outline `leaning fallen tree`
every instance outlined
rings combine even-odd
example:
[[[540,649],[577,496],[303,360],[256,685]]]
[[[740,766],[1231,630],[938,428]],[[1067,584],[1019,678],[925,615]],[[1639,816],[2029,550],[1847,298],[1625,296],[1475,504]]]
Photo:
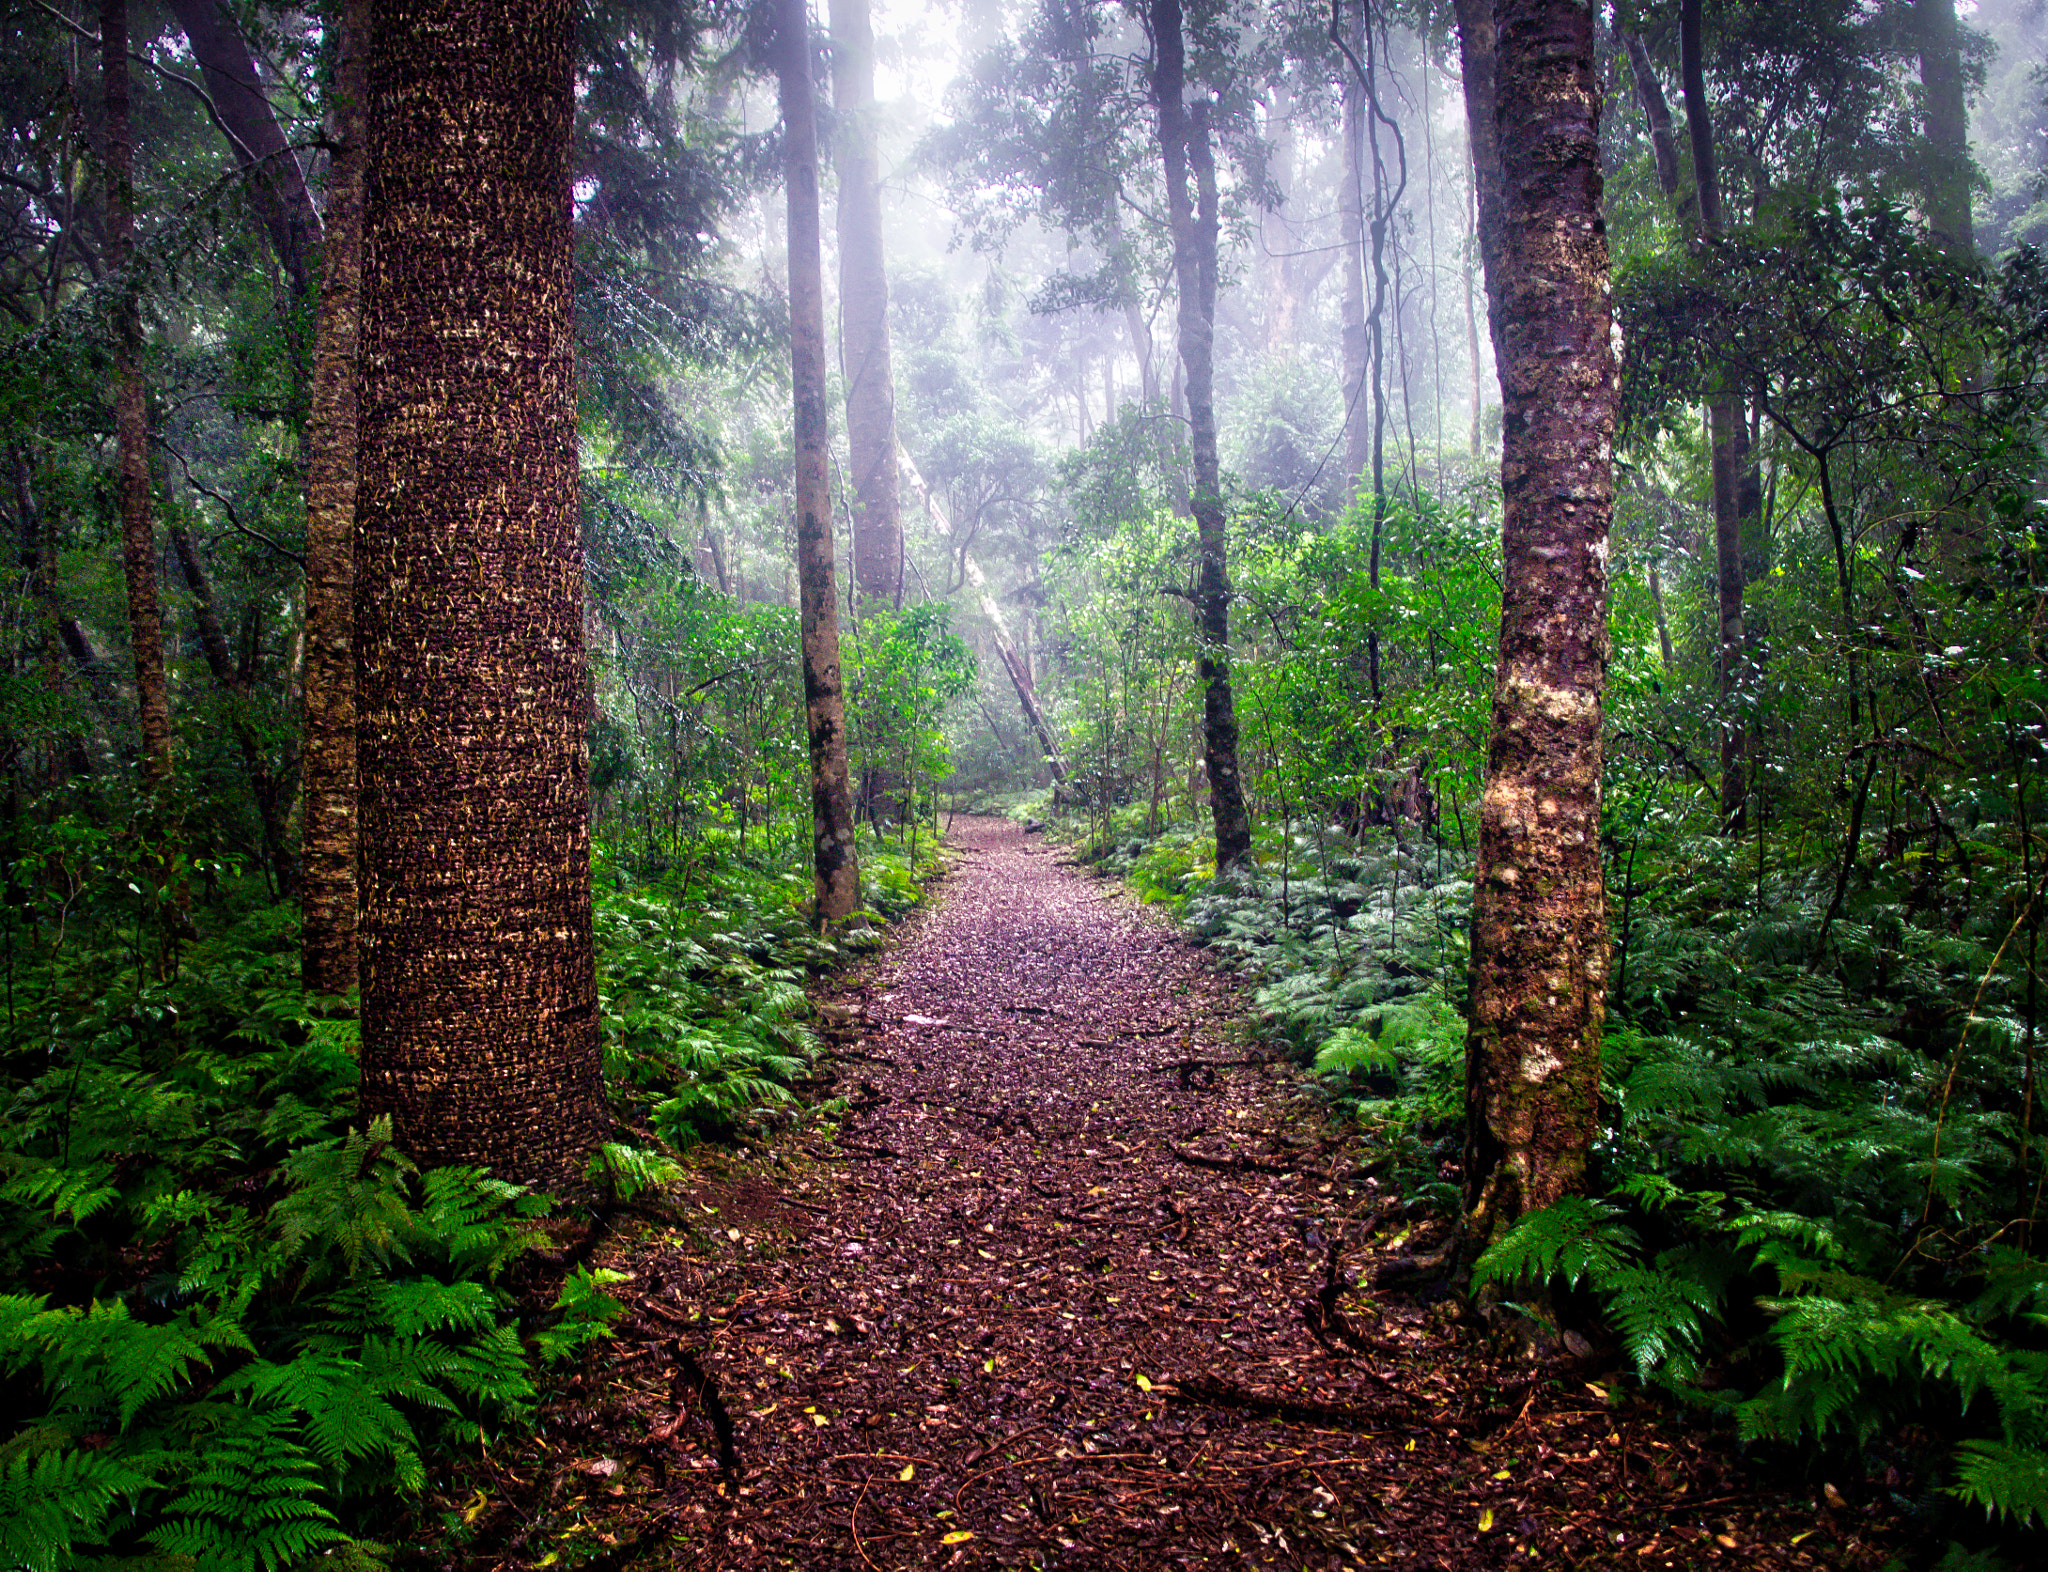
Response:
[[[975,593],[981,611],[990,626],[996,650],[1010,678],[1022,712],[1041,743],[1044,759],[1057,787],[1065,788],[1068,776],[1059,744],[1038,700],[1033,683],[1008,628],[1008,624],[980,566],[970,550],[958,554],[966,583]],[[899,446],[898,453],[901,477],[938,530],[949,540],[952,536],[951,523],[907,451]]]

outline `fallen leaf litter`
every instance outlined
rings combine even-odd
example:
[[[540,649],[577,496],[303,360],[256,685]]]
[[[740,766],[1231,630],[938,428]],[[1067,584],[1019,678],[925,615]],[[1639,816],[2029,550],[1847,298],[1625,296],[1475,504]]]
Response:
[[[465,1525],[442,1549],[469,1566],[595,1565],[733,1569],[1062,1568],[1877,1567],[1887,1525],[1839,1497],[1767,1486],[1721,1437],[1582,1377],[1608,1366],[1526,1368],[1489,1360],[1448,1311],[1350,1286],[1393,1248],[1397,1212],[1359,1172],[1351,1148],[1303,1109],[1292,1072],[1243,1048],[1230,987],[1156,914],[1064,866],[1058,849],[998,821],[960,819],[948,837],[958,865],[895,948],[826,1013],[850,1110],[836,1139],[799,1131],[746,1171],[720,1157],[697,1165],[681,1205],[707,1225],[600,1252],[631,1275],[617,1338],[548,1405],[544,1435],[522,1455],[491,1457],[466,1474],[446,1505]]]

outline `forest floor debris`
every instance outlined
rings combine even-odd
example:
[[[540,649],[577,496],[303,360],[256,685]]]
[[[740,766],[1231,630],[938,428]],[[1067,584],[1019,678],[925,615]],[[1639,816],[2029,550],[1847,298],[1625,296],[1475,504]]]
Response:
[[[1860,1482],[1773,1478],[1718,1430],[1622,1393],[1600,1353],[1534,1370],[1489,1357],[1447,1301],[1430,1306],[1349,1287],[1417,1242],[1347,1148],[1305,1117],[1291,1070],[1245,1051],[1229,985],[1157,915],[1063,865],[1002,821],[961,819],[950,832],[960,865],[897,946],[843,992],[836,1017],[849,1110],[836,1138],[799,1131],[758,1159],[705,1156],[677,1204],[693,1221],[599,1253],[630,1278],[617,1338],[560,1388],[532,1447],[487,1458],[444,1500],[442,1559],[455,1564],[751,1569],[1048,1568],[1879,1568],[1899,1542],[1892,1510]]]

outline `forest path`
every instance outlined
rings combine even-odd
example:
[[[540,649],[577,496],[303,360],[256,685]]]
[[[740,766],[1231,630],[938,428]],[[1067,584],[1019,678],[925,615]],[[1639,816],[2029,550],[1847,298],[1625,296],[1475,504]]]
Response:
[[[959,820],[949,835],[957,866],[896,946],[842,996],[839,1073],[853,1105],[836,1142],[801,1133],[777,1155],[777,1175],[699,1172],[682,1204],[705,1223],[698,1237],[643,1241],[614,1263],[635,1273],[615,1352],[554,1409],[555,1478],[575,1480],[616,1564],[730,1569],[1081,1568],[1848,1565],[1841,1539],[1787,1545],[1814,1532],[1811,1500],[1758,1503],[1710,1448],[1553,1367],[1544,1376],[1481,1364],[1468,1338],[1413,1304],[1352,1301],[1331,1316],[1317,1294],[1374,1228],[1377,1203],[1344,1147],[1283,1106],[1292,1076],[1230,1044],[1230,989],[1158,915],[1062,866],[1058,849],[998,821]]]

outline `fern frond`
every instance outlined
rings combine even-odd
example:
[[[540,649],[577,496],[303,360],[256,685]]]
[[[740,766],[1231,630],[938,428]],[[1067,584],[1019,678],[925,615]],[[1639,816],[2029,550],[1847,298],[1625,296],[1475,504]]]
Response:
[[[655,1189],[679,1181],[684,1171],[673,1159],[641,1148],[615,1143],[602,1143],[593,1155],[586,1169],[586,1177],[605,1185],[620,1201],[630,1201],[644,1190]]]
[[[168,1555],[193,1557],[200,1572],[278,1572],[325,1547],[348,1542],[331,1513],[318,1499],[318,1467],[299,1443],[287,1418],[273,1412],[244,1412],[242,1419],[207,1437],[182,1493],[167,1505],[165,1520],[148,1535],[149,1542]]]
[[[1586,1197],[1566,1197],[1549,1207],[1526,1215],[1476,1260],[1472,1273],[1475,1285],[1494,1282],[1510,1285],[1523,1282],[1545,1282],[1561,1276],[1571,1288],[1590,1278],[1597,1289],[1632,1263],[1641,1250],[1636,1233],[1619,1220],[1615,1208]]]
[[[8,1459],[0,1468],[0,1565],[24,1568],[26,1572],[53,1572],[73,1564],[72,1550],[104,1543],[106,1521],[119,1499],[140,1493],[154,1482],[153,1473],[159,1455],[121,1456],[111,1449],[89,1452],[56,1449]]]
[[[189,1319],[158,1325],[135,1321],[121,1301],[96,1301],[84,1308],[39,1309],[23,1316],[21,1306],[42,1303],[11,1298],[4,1302],[5,1323],[0,1325],[0,1339],[14,1368],[37,1362],[56,1412],[114,1413],[118,1429],[125,1430],[143,1406],[186,1385],[195,1366],[211,1367],[206,1348],[236,1341],[233,1333],[199,1326]]]
[[[2010,1518],[2023,1529],[2038,1521],[2048,1527],[2048,1453],[2038,1448],[2014,1446],[1995,1441],[1978,1439],[1959,1443],[1956,1461],[1956,1481],[1949,1493],[1966,1502],[1982,1507],[1988,1516]]]
[[[339,1251],[351,1277],[373,1256],[382,1258],[411,1217],[400,1187],[403,1176],[416,1170],[410,1159],[393,1147],[390,1117],[380,1115],[365,1132],[351,1128],[344,1139],[297,1151],[284,1164],[295,1188],[272,1211],[281,1243],[295,1256],[312,1256],[331,1248]]]
[[[1652,1267],[1624,1267],[1605,1279],[1607,1314],[1622,1337],[1640,1378],[1647,1379],[1660,1368],[1676,1380],[1690,1380],[1697,1372],[1697,1358],[1702,1344],[1705,1318],[1718,1308],[1720,1294],[1716,1285],[1661,1263]]]
[[[2008,1246],[1998,1246],[1986,1252],[1984,1285],[1969,1305],[1968,1312],[1974,1319],[1983,1320],[2017,1314],[2023,1311],[2048,1312],[2048,1261]]]

